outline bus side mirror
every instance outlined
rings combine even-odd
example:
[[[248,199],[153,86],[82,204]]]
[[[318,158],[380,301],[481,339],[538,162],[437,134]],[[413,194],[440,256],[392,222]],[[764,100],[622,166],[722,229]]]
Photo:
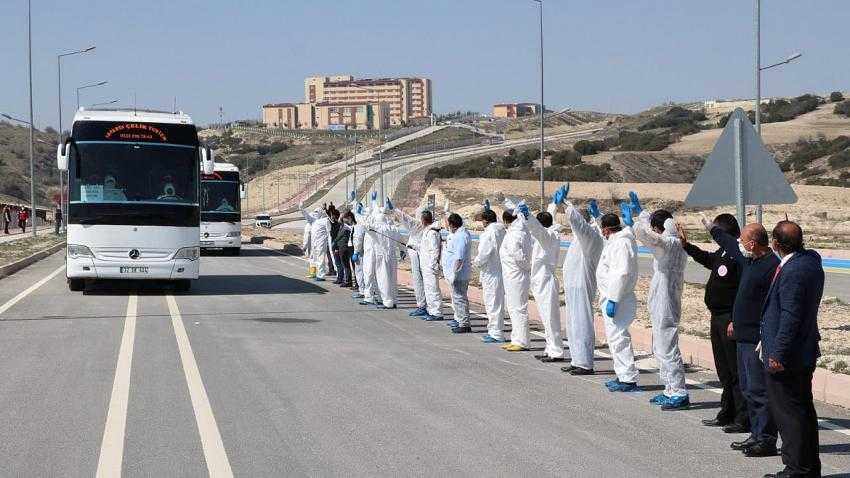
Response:
[[[212,149],[207,146],[202,146],[200,150],[201,152],[201,157],[203,174],[208,175],[212,175],[214,172],[214,154]]]
[[[63,171],[67,171],[69,162],[70,150],[70,139],[64,143],[57,146],[57,166],[58,170]]]
[[[247,196],[245,185],[244,183],[240,183],[240,188],[239,192],[240,196],[240,199],[244,200],[248,197]]]

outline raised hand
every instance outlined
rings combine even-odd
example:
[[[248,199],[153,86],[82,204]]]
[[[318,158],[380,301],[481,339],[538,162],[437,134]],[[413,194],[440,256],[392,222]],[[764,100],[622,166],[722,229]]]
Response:
[[[625,202],[621,202],[620,205],[621,212],[623,223],[628,226],[634,226],[634,220],[632,216],[632,208],[630,204]]]
[[[590,201],[588,210],[590,215],[595,219],[599,219],[601,215],[597,202],[595,199],[591,199]]]
[[[634,214],[638,215],[642,212],[642,208],[637,194],[633,191],[630,191],[629,194],[630,201],[630,205],[634,213]]]

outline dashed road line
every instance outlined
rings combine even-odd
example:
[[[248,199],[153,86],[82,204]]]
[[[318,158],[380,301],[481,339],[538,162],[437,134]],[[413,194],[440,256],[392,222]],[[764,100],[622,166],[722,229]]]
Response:
[[[39,288],[64,270],[66,266],[63,264],[55,270],[8,301],[1,306],[0,307],[0,316],[21,300]]]
[[[178,346],[179,353],[191,400],[201,441],[208,472],[210,477],[232,478],[233,474],[213,412],[205,389],[198,368],[176,301],[172,295],[167,295],[166,299]]]
[[[130,378],[135,335],[137,311],[137,295],[130,295],[128,299],[125,321],[108,410],[104,430],[96,474],[97,478],[116,477],[121,477],[126,427],[126,422],[129,394]]]

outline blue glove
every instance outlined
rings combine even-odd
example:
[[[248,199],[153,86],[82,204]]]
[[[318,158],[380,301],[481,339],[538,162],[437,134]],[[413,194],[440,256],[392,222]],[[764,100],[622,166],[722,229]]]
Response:
[[[632,215],[632,209],[630,204],[625,202],[621,202],[620,205],[623,223],[628,226],[634,226],[634,221]]]
[[[615,317],[617,306],[617,302],[612,301],[608,300],[606,304],[606,315],[611,318]]]
[[[394,207],[389,197],[386,197],[386,208],[389,210],[393,210],[394,208]]]
[[[377,196],[377,191],[373,191],[371,194],[371,200],[374,201],[376,200]]]
[[[631,204],[630,204],[633,211],[635,215],[639,215],[642,211],[642,207],[641,207],[639,199],[637,195],[633,190],[629,194]]]
[[[360,202],[358,202],[356,207],[356,211],[358,215],[362,215],[363,213],[364,208],[362,203]]]
[[[558,205],[562,203],[564,199],[564,191],[563,187],[559,187],[553,195],[552,198],[552,203],[556,205]]]
[[[355,192],[353,189],[350,193],[349,198],[350,201],[354,201],[356,197]]]
[[[588,208],[589,213],[594,219],[598,219],[601,215],[601,214],[599,210],[598,205],[595,199],[592,199],[589,204],[589,210]]]
[[[566,183],[560,187],[563,192],[563,195],[562,202],[566,200],[568,196],[570,189],[570,183]]]
[[[485,199],[483,204],[484,210],[484,211],[488,211],[491,210],[491,207],[489,199]]]
[[[528,206],[523,202],[525,201],[521,201],[516,207],[515,212],[523,215],[525,219],[527,219],[529,215],[529,210]]]
[[[353,263],[358,264],[360,259],[359,254],[355,252],[353,254],[351,259]]]

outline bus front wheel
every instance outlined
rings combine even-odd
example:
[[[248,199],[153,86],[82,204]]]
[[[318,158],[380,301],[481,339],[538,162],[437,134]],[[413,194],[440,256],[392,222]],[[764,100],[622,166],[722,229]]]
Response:
[[[191,288],[192,283],[190,279],[181,279],[176,281],[175,286],[175,290],[178,292],[188,292]]]
[[[78,292],[85,290],[85,283],[84,279],[76,278],[68,278],[67,282],[70,291]]]

